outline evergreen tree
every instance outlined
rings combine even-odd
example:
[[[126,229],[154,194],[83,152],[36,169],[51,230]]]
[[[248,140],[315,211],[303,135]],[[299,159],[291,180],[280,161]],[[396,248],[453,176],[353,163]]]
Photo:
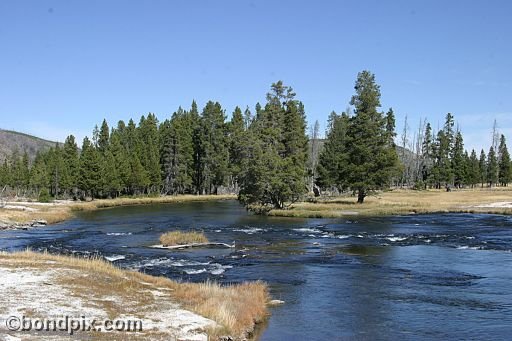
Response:
[[[243,140],[245,137],[245,131],[246,123],[243,116],[240,108],[236,107],[233,113],[231,121],[230,120],[228,129],[229,133],[229,163],[231,183],[231,187],[236,187],[241,170],[243,153],[242,150],[243,144]]]
[[[495,152],[494,147],[491,146],[491,147],[488,154],[487,161],[487,183],[488,181],[490,187],[498,182],[498,166],[497,157]]]
[[[399,170],[399,163],[394,144],[390,143],[390,134],[386,127],[387,121],[381,112],[377,111],[380,106],[380,87],[376,84],[374,75],[368,71],[362,71],[358,76],[355,86],[356,93],[352,98],[350,104],[355,107],[354,116],[350,118],[347,133],[347,167],[346,176],[349,187],[358,195],[358,203],[363,203],[364,199],[371,191],[384,188],[389,186],[392,178]]]
[[[193,186],[195,194],[200,194],[202,189],[202,165],[201,142],[201,119],[198,110],[197,103],[193,100],[190,110],[188,114],[190,126],[192,131],[193,156],[191,165],[192,173]]]
[[[42,190],[45,189],[47,192],[50,182],[50,181],[46,164],[44,158],[42,154],[38,153],[35,159],[32,167],[30,171],[30,185],[34,190],[36,195],[39,196]]]
[[[466,160],[464,154],[464,149],[462,133],[459,130],[456,134],[455,141],[452,151],[452,168],[454,179],[454,186],[460,189],[465,182],[466,172],[467,171],[466,166]]]
[[[57,197],[63,193],[65,189],[65,185],[69,183],[69,169],[65,162],[63,155],[63,150],[58,144],[49,151],[47,164],[49,173],[50,181],[50,193],[52,197]]]
[[[479,180],[481,184],[482,188],[487,181],[487,158],[485,153],[483,149],[482,149],[480,154],[479,163],[479,170],[480,178]]]
[[[250,107],[246,107],[245,111],[244,112],[244,130],[247,130],[251,124],[253,119],[253,116],[249,108]]]
[[[115,181],[115,186],[119,185],[119,190],[117,194],[118,195],[122,192],[128,193],[128,189],[130,186],[131,169],[129,160],[129,156],[127,151],[124,147],[121,141],[122,137],[122,133],[124,130],[124,122],[120,121],[117,129],[112,131],[110,138],[109,150],[112,154],[116,168],[117,172],[116,174],[117,178]]]
[[[109,137],[109,128],[106,119],[104,119],[101,126],[98,136],[98,149],[100,153],[104,156],[108,148],[110,135]]]
[[[440,188],[442,183],[446,186],[454,182],[454,174],[451,160],[453,159],[454,131],[453,132],[454,123],[454,119],[452,113],[448,113],[445,120],[445,124],[442,131],[438,135],[438,156],[439,178],[439,186]]]
[[[473,189],[481,180],[481,178],[479,162],[477,155],[474,149],[473,149],[469,158],[468,171],[468,177],[467,182]]]
[[[0,170],[0,184],[2,187],[2,193],[6,187],[11,185],[12,180],[11,179],[11,172],[9,164],[6,158],[4,161]]]
[[[190,115],[180,107],[173,115],[170,121],[168,120],[161,125],[162,153],[162,159],[164,179],[164,192],[170,194],[184,193],[190,190],[193,183],[193,156],[194,152],[193,137],[194,128],[191,124]]]
[[[29,160],[27,152],[25,151],[22,157],[19,170],[19,174],[21,181],[21,186],[24,190],[28,190],[30,178]]]
[[[421,152],[422,156],[421,169],[422,179],[425,184],[425,189],[428,185],[432,186],[431,177],[432,161],[434,157],[433,152],[433,138],[432,133],[433,135],[432,129],[430,123],[427,122],[424,133],[424,138],[422,142],[422,147]]]
[[[66,139],[63,148],[63,158],[64,164],[67,169],[67,176],[62,183],[63,189],[67,192],[76,195],[78,188],[79,162],[79,151],[73,135],[69,135]]]
[[[138,142],[139,146],[138,150],[141,163],[149,180],[148,186],[149,184],[148,192],[154,192],[158,191],[161,183],[161,173],[160,160],[158,126],[158,120],[154,114],[150,113],[146,118],[142,117],[139,126],[138,134],[139,138]]]
[[[307,142],[305,117],[303,105],[294,99],[295,95],[292,88],[284,85],[281,80],[271,85],[271,91],[267,95],[267,102],[264,109],[257,105],[255,118],[249,128],[246,140],[240,184],[239,200],[250,208],[255,204],[265,209],[284,208],[290,203],[295,201],[306,192],[306,172]]]
[[[501,135],[500,139],[499,150],[499,183],[503,186],[507,186],[511,179],[512,174],[511,163],[510,155],[507,148],[505,136]]]
[[[335,112],[332,112],[329,117],[328,123],[327,138],[319,158],[318,169],[317,168],[318,174],[317,184],[322,188],[336,187],[340,191],[345,190],[347,186],[346,179],[346,155],[346,135],[349,122],[349,117],[345,112],[338,116]]]
[[[89,139],[86,136],[83,141],[82,150],[79,162],[79,177],[78,181],[79,187],[83,192],[85,196],[96,197],[101,189],[102,185],[101,173],[102,173],[100,156],[95,147],[91,144]]]
[[[203,110],[200,125],[200,133],[199,137],[200,141],[200,185],[201,193],[216,194],[219,186],[225,185],[228,173],[228,165],[229,155],[226,136],[225,116],[220,104],[209,101]]]
[[[104,196],[111,198],[118,196],[122,188],[122,181],[119,173],[119,169],[114,155],[110,149],[107,149],[104,153],[102,160],[102,167],[101,171],[102,177],[101,189]]]

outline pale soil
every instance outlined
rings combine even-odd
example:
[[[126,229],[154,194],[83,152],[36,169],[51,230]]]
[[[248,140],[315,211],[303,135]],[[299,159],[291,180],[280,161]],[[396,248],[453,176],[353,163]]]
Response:
[[[142,320],[143,331],[126,336],[164,339],[207,340],[207,336],[204,330],[217,324],[213,321],[181,308],[174,303],[167,288],[159,288],[149,284],[142,283],[141,289],[151,293],[154,297],[154,302],[144,302],[143,309],[139,305],[137,292],[133,292],[131,299],[115,292],[106,293],[92,291],[91,296],[87,295],[77,294],[76,289],[81,290],[83,288],[75,288],[70,284],[62,281],[66,278],[82,277],[88,277],[76,269],[62,268],[45,268],[43,264],[31,265],[13,268],[8,259],[0,259],[0,310],[3,314],[0,318],[0,333],[4,333],[7,340],[23,340],[36,337],[36,332],[12,332],[7,330],[4,319],[10,316],[55,319],[66,316],[78,318],[83,315],[88,319],[104,320],[109,319],[122,319]],[[37,340],[53,340],[56,335],[46,335],[42,332],[37,332]],[[61,338],[67,337],[66,332],[62,332]]]
[[[234,340],[245,339],[246,335],[254,330],[255,324],[263,321],[268,315],[267,307],[271,301],[266,284],[259,282],[253,282],[222,286],[212,282],[200,283],[180,283],[161,277],[154,277],[137,272],[119,269],[112,264],[100,259],[86,259],[26,251],[15,253],[0,252],[0,340],[55,340],[70,339],[66,332],[9,331],[6,327],[6,320],[9,316],[26,317],[34,319],[57,319],[65,317],[104,320],[142,320],[142,332],[80,332],[71,339],[104,340],[207,340],[208,336],[212,340],[228,334]]]

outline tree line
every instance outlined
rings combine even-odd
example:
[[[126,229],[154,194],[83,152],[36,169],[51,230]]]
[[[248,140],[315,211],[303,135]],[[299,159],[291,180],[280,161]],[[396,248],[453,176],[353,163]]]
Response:
[[[243,111],[237,106],[229,119],[220,103],[209,101],[200,112],[195,100],[189,109],[180,108],[164,121],[160,123],[153,113],[141,117],[137,124],[131,118],[127,123],[120,121],[112,128],[106,120],[94,128],[91,138],[85,137],[79,149],[75,136],[69,135],[64,143],[36,156],[32,163],[27,155],[16,152],[0,166],[0,185],[4,192],[9,191],[18,196],[32,196],[44,201],[54,198],[109,198],[138,195],[215,194],[226,191],[238,194],[240,201],[248,207],[260,210],[283,208],[300,199],[308,192],[333,189],[339,192],[354,192],[361,204],[367,195],[373,191],[412,182],[416,188],[430,188],[474,186],[486,183],[491,186],[509,184],[511,175],[511,163],[504,136],[486,153],[482,150],[478,158],[474,150],[469,153],[465,150],[461,131],[454,129],[454,116],[448,113],[443,128],[434,134],[429,123],[425,123],[416,141],[416,152],[409,152],[410,160],[404,157],[406,146],[397,152],[394,111],[390,109],[386,112],[380,111],[380,88],[371,72],[363,71],[358,74],[350,104],[352,108],[340,114],[333,112],[329,117],[325,143],[320,149],[318,121],[312,128],[309,142],[306,130],[306,116],[303,103],[297,99],[293,89],[279,81],[272,84],[264,105],[256,104],[254,114],[248,107]]]
[[[261,205],[282,208],[288,203],[297,200],[305,192],[307,171],[306,167],[307,151],[306,121],[303,103],[295,99],[294,91],[280,81],[272,85],[264,107],[257,103],[254,114],[247,107],[244,112],[237,106],[229,121],[220,103],[209,101],[200,113],[195,100],[188,111],[180,107],[169,119],[159,123],[154,113],[142,116],[137,124],[131,119],[126,123],[120,120],[115,127],[109,127],[106,120],[94,128],[91,138],[85,136],[80,149],[73,135],[68,136],[62,146],[58,144],[47,152],[38,154],[31,164],[26,152],[21,155],[16,152],[0,166],[0,184],[4,191],[12,191],[15,196],[38,196],[43,200],[53,198],[111,198],[136,195],[216,194],[220,191],[230,191],[239,193],[241,201],[248,205],[257,203]]]

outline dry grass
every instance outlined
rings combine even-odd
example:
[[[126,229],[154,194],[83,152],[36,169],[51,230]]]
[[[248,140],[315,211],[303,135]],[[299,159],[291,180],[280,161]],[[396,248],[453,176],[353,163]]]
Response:
[[[245,283],[224,287],[212,282],[207,282],[199,284],[182,284],[181,290],[176,290],[176,295],[180,301],[185,301],[192,310],[204,316],[207,316],[220,323],[224,326],[224,330],[214,330],[211,334],[218,335],[226,334],[237,335],[248,335],[253,331],[255,323],[262,322],[268,315],[267,305],[269,298],[267,286],[264,282],[257,282]]]
[[[163,246],[171,246],[187,244],[198,243],[207,243],[209,242],[206,236],[201,232],[188,232],[176,231],[172,231],[164,234],[160,236],[160,241]]]
[[[387,192],[382,192],[366,198],[364,204],[356,204],[357,198],[348,196],[333,198],[321,199],[316,202],[303,202],[294,204],[290,210],[273,210],[268,214],[276,216],[326,218],[344,217],[354,215],[363,215],[370,216],[425,213],[483,213],[512,214],[512,208],[482,207],[477,206],[499,202],[512,202],[512,187],[484,188],[455,190],[448,192],[441,190],[416,191],[412,190],[395,190]]]
[[[13,253],[0,253],[0,260],[3,266],[7,265],[22,271],[23,267],[45,269],[54,268],[64,272],[74,271],[74,276],[62,276],[59,282],[76,296],[84,298],[99,305],[112,317],[128,313],[134,316],[142,316],[144,312],[153,311],[163,303],[158,300],[166,299],[179,304],[184,308],[211,319],[218,323],[222,327],[208,331],[210,336],[215,337],[222,335],[229,335],[237,339],[241,339],[252,332],[256,323],[263,321],[268,315],[267,305],[269,301],[268,286],[262,282],[245,283],[227,286],[222,286],[214,282],[198,283],[178,283],[167,278],[150,276],[139,272],[123,270],[104,260],[96,258],[88,259],[27,251]],[[150,292],[155,289],[168,292],[168,297],[156,297]],[[119,297],[114,302],[102,299],[102,297]]]
[[[121,206],[142,205],[169,203],[189,202],[196,201],[227,200],[236,199],[236,195],[204,195],[200,196],[194,195],[182,195],[178,196],[147,197],[135,198],[124,198],[96,200],[88,202],[74,202],[54,204],[45,204],[47,205],[36,204],[32,205],[28,204],[24,206],[36,209],[36,211],[28,211],[11,210],[0,208],[0,221],[17,223],[22,224],[41,219],[45,220],[50,224],[61,222],[69,219],[74,216],[74,212],[81,211],[90,211],[98,209]]]
[[[50,225],[51,224],[59,222],[72,218],[74,216],[69,207],[60,205],[36,206],[33,207],[29,205],[26,205],[30,208],[38,209],[35,211],[28,211],[13,210],[0,208],[0,221],[12,222],[22,224],[30,222],[37,219],[38,220],[42,219],[47,221]]]
[[[103,199],[91,201],[90,202],[78,203],[71,206],[73,211],[92,210],[103,208],[116,207],[121,206],[144,205],[157,204],[186,202],[220,200],[227,200],[236,199],[236,195],[179,195],[177,196],[167,196],[151,197],[129,198]]]

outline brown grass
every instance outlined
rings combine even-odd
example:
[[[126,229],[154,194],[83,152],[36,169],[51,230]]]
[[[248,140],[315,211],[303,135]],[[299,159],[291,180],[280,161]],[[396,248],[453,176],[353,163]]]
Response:
[[[27,206],[29,207],[37,209],[37,211],[31,211],[9,210],[0,208],[0,221],[12,222],[22,224],[41,219],[46,220],[50,224],[60,222],[71,218],[73,215],[69,208],[65,206],[50,205],[48,206]]]
[[[176,231],[172,231],[164,234],[160,236],[160,241],[163,246],[170,246],[187,244],[198,243],[207,243],[209,242],[206,236],[201,232],[188,232]]]
[[[74,204],[72,206],[72,211],[93,210],[103,208],[115,207],[122,206],[143,205],[171,203],[188,202],[203,201],[236,199],[236,195],[180,195],[176,196],[145,197],[135,198],[126,198],[106,199],[102,199],[86,202]]]
[[[207,282],[199,284],[182,284],[182,288],[175,293],[181,300],[186,301],[193,311],[219,322],[224,326],[224,330],[213,331],[214,335],[230,334],[235,335],[248,335],[253,331],[255,323],[261,323],[268,315],[267,304],[269,300],[267,285],[260,281],[245,283],[223,287],[213,282]]]
[[[331,218],[344,217],[354,215],[363,215],[370,216],[425,213],[483,213],[512,214],[512,208],[484,208],[475,206],[499,202],[512,202],[512,187],[501,187],[499,188],[483,188],[454,190],[450,192],[439,190],[416,191],[412,190],[396,190],[378,193],[377,195],[366,197],[364,204],[357,204],[355,197],[348,196],[320,199],[315,202],[303,202],[294,204],[290,210],[273,210],[269,214],[274,216]]]
[[[127,313],[142,317],[143,312],[153,310],[161,304],[158,300],[168,299],[179,304],[184,308],[211,319],[220,324],[222,328],[206,331],[212,336],[229,335],[236,338],[243,338],[253,330],[256,323],[263,321],[268,315],[267,305],[269,301],[268,286],[262,282],[243,283],[234,285],[222,286],[214,282],[198,283],[178,283],[167,278],[150,276],[139,272],[123,270],[104,260],[96,258],[88,259],[27,251],[13,253],[0,253],[0,261],[3,266],[8,266],[18,269],[25,267],[46,269],[51,268],[57,269],[65,274],[60,279],[60,284],[72,291],[74,295],[85,298],[99,305],[112,317]],[[156,297],[150,293],[152,289],[168,291],[168,297]],[[106,296],[115,296],[121,298],[115,302],[101,300]],[[75,270],[74,276],[70,277],[69,271]]]

